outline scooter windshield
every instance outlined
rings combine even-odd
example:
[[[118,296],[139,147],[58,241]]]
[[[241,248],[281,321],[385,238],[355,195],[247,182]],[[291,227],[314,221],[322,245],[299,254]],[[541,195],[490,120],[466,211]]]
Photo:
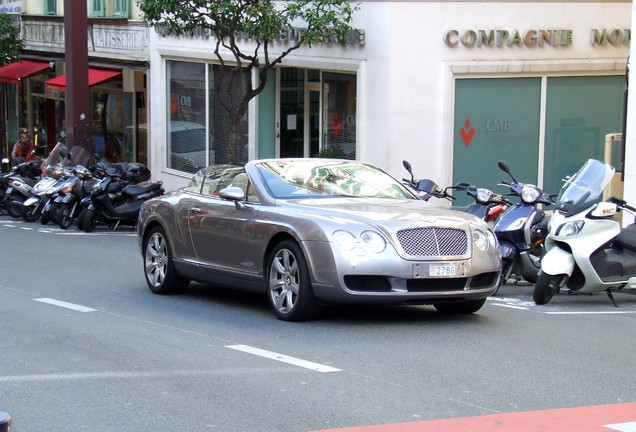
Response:
[[[615,171],[614,167],[594,159],[589,159],[577,173],[572,178],[568,179],[562,188],[556,203],[556,208],[568,216],[573,215],[582,211],[601,200],[603,191],[605,187],[611,179]]]

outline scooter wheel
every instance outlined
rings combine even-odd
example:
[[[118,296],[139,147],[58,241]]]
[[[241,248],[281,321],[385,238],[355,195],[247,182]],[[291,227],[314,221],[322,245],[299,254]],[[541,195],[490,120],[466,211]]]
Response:
[[[59,207],[62,205],[58,203],[53,203],[50,208],[49,212],[49,216],[50,220],[53,224],[57,224],[58,222],[57,218]]]
[[[12,218],[19,219],[22,217],[22,207],[19,202],[14,199],[9,199],[7,202],[7,212]]]
[[[38,206],[23,206],[21,210],[21,217],[27,222],[33,222],[39,219],[40,215],[40,211]]]
[[[73,207],[69,205],[64,204],[59,208],[57,218],[58,222],[58,226],[62,229],[68,229],[72,225],[73,219]]]
[[[82,230],[88,233],[89,233],[95,230],[97,223],[97,219],[95,211],[93,210],[88,209],[84,215],[82,222]]]
[[[46,225],[50,222],[50,218],[48,212],[48,211],[46,212],[42,212],[40,216],[40,222],[42,225]]]
[[[83,226],[84,222],[84,218],[88,210],[89,209],[85,208],[81,210],[77,218],[76,225],[78,229],[82,231],[84,230]]]
[[[549,275],[540,271],[539,277],[533,291],[533,299],[537,305],[543,305],[549,302],[555,294],[559,292],[560,288],[564,286],[567,281],[568,277],[567,275]]]

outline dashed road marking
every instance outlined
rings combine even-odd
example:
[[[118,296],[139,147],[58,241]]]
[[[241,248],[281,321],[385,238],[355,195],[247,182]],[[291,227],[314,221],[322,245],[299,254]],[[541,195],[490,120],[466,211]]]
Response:
[[[343,370],[332,367],[300,359],[277,353],[245,345],[229,345],[225,347],[232,349],[259,356],[309,369],[320,372],[338,372]]]
[[[33,300],[39,302],[57,306],[76,311],[83,312],[93,312],[98,310],[91,308],[75,304],[48,298],[38,298]]]

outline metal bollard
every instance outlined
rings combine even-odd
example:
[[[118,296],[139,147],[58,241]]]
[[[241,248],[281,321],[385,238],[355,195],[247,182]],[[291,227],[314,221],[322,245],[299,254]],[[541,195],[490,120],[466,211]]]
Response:
[[[0,411],[0,432],[10,432],[11,427],[11,419],[8,413]]]

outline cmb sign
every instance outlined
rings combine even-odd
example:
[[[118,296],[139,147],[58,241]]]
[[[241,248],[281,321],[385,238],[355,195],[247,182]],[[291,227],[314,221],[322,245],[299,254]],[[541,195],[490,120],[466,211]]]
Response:
[[[498,131],[508,131],[512,130],[512,119],[489,119],[486,123],[486,128],[489,132]]]

